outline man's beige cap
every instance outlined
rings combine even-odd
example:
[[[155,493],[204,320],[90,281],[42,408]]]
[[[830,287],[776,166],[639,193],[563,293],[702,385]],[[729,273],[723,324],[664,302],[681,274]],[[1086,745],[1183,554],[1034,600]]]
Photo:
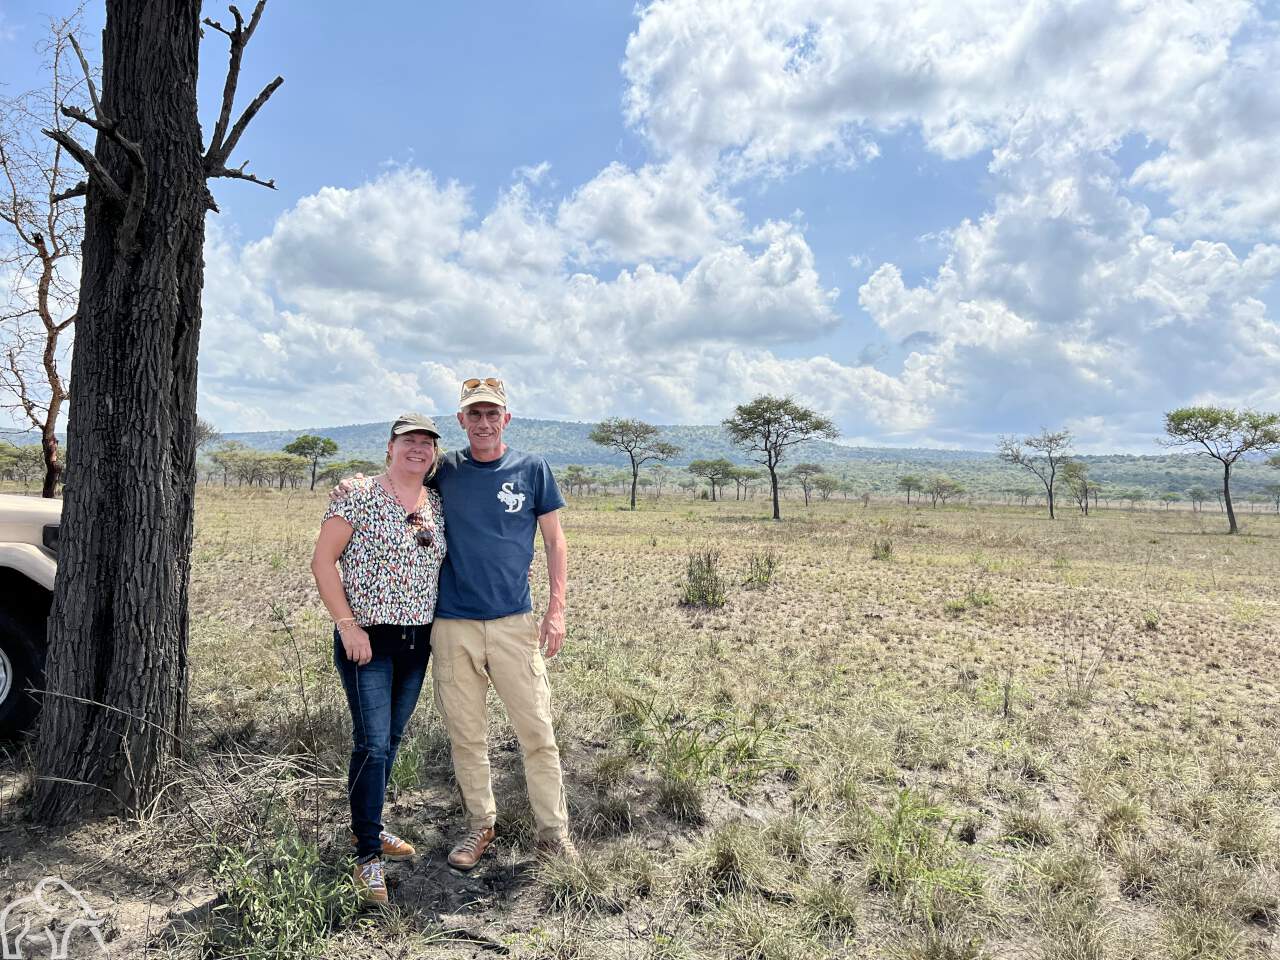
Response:
[[[471,378],[463,381],[460,398],[460,409],[464,409],[469,406],[476,403],[485,402],[496,404],[505,408],[508,404],[504,384],[500,379],[490,377],[488,378]]]

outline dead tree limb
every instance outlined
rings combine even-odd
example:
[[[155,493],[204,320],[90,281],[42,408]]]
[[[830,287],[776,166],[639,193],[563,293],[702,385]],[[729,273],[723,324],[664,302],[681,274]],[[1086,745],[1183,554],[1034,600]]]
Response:
[[[231,120],[240,74],[243,52],[257,27],[267,0],[258,0],[247,26],[238,8],[233,4],[229,8],[236,24],[230,30],[211,18],[206,18],[203,23],[227,36],[230,42],[229,61],[218,118],[213,135],[204,156],[204,165],[207,177],[243,179],[275,190],[274,179],[264,180],[246,172],[244,162],[238,167],[229,167],[228,161],[240,139],[258,112],[284,81],[279,75],[270,81],[244,111],[233,126]]]

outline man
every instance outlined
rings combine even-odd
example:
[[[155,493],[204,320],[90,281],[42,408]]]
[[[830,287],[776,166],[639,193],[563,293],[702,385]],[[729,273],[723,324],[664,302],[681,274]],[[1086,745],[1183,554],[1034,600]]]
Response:
[[[449,865],[466,871],[474,867],[495,839],[496,812],[488,755],[487,688],[491,682],[506,709],[519,742],[541,852],[577,857],[569,832],[559,754],[552,727],[549,686],[544,659],[554,657],[563,645],[567,550],[557,511],[565,505],[546,460],[510,449],[501,438],[510,420],[504,383],[494,377],[463,382],[457,418],[469,441],[468,448],[444,455],[434,481],[443,499],[448,552],[441,570],[439,596],[431,638],[435,700],[451,741],[453,761],[467,816],[467,833],[449,852]],[[545,545],[550,585],[548,609],[540,621],[533,615],[528,575],[533,556],[535,528]]]

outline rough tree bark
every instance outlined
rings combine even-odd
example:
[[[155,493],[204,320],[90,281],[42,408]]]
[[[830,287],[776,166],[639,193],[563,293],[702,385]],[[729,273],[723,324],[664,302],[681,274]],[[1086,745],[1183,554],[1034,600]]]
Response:
[[[34,812],[39,820],[53,824],[92,814],[142,811],[158,796],[165,761],[181,744],[186,712],[189,562],[193,521],[196,369],[200,325],[205,211],[214,207],[205,179],[222,176],[261,181],[225,162],[252,117],[282,80],[275,78],[227,133],[243,47],[256,27],[266,0],[260,0],[247,27],[233,6],[234,28],[205,21],[231,38],[231,63],[218,122],[208,149],[202,152],[196,93],[200,30],[200,0],[106,0],[101,101],[91,85],[92,115],[67,108],[99,134],[92,154],[62,131],[48,131],[86,170],[86,222],[72,392],[59,569],[49,627],[48,688],[37,749]]]

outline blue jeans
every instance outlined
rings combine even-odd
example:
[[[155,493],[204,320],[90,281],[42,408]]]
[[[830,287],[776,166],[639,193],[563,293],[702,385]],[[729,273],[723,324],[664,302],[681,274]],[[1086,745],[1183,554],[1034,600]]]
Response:
[[[363,861],[379,855],[381,850],[382,812],[386,790],[406,725],[417,703],[426,672],[429,655],[429,626],[417,627],[420,637],[415,650],[375,654],[367,665],[359,666],[347,658],[338,634],[335,629],[334,661],[344,686],[353,724],[353,745],[348,774],[348,789],[351,812],[351,827],[357,841],[357,861]]]

